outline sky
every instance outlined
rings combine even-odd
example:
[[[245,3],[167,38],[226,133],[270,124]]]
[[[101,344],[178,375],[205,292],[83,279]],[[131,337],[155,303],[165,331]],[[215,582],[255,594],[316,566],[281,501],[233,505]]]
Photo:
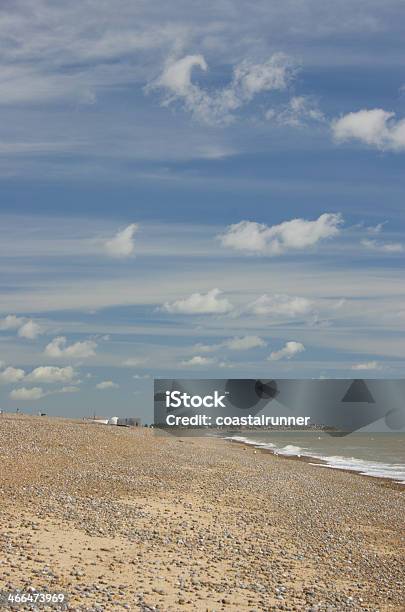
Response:
[[[0,7],[0,350],[0,409],[69,416],[141,416],[145,423],[153,420],[153,378],[402,377],[405,360],[405,220],[404,216],[405,104],[405,66],[403,61],[404,1],[295,0],[246,2],[239,0],[164,3],[129,0],[72,0],[67,4],[48,0],[4,0]]]

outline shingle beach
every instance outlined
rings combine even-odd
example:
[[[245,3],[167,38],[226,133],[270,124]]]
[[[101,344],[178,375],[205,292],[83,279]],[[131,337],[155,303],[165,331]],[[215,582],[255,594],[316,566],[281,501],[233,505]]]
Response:
[[[67,593],[69,610],[238,611],[292,610],[297,611],[405,611],[405,487],[387,485],[384,481],[290,460],[219,439],[163,437],[148,429],[112,427],[76,421],[4,414],[0,419],[0,591],[36,589]],[[18,609],[36,609],[28,603]]]

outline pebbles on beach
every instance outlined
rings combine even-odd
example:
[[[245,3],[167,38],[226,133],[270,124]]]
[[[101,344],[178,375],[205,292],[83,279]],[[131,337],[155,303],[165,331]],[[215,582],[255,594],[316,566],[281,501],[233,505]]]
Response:
[[[0,591],[35,589],[67,593],[69,599],[68,610],[86,611],[109,610],[175,611],[272,610],[326,612],[404,610],[404,493],[397,487],[349,473],[321,470],[308,464],[260,452],[245,452],[242,446],[220,440],[161,436],[149,430],[108,427],[68,420],[4,415],[0,422],[0,503]],[[18,609],[35,610],[35,606],[26,605]]]

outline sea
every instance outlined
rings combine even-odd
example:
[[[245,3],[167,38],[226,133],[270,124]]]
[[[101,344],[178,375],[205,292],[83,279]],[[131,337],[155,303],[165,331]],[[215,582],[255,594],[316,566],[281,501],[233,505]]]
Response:
[[[306,457],[309,462],[312,457],[320,469],[325,468],[354,471],[367,476],[391,479],[405,486],[405,433],[373,433],[357,432],[344,436],[337,437],[321,431],[299,432],[295,431],[259,432],[246,430],[242,432],[233,432],[225,437],[226,439],[251,445],[256,448],[266,449],[275,454],[293,457]]]

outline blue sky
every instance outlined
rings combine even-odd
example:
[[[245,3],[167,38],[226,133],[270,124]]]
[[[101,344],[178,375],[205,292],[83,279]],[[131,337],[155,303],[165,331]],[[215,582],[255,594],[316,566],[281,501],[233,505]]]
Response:
[[[331,3],[320,0],[248,3],[243,1],[152,3],[123,0],[55,2],[20,0],[2,3],[0,10],[0,112],[0,406],[7,410],[44,411],[55,415],[135,414],[152,421],[152,377],[400,377],[405,362],[404,236],[405,72],[403,61],[404,4],[400,0]]]

